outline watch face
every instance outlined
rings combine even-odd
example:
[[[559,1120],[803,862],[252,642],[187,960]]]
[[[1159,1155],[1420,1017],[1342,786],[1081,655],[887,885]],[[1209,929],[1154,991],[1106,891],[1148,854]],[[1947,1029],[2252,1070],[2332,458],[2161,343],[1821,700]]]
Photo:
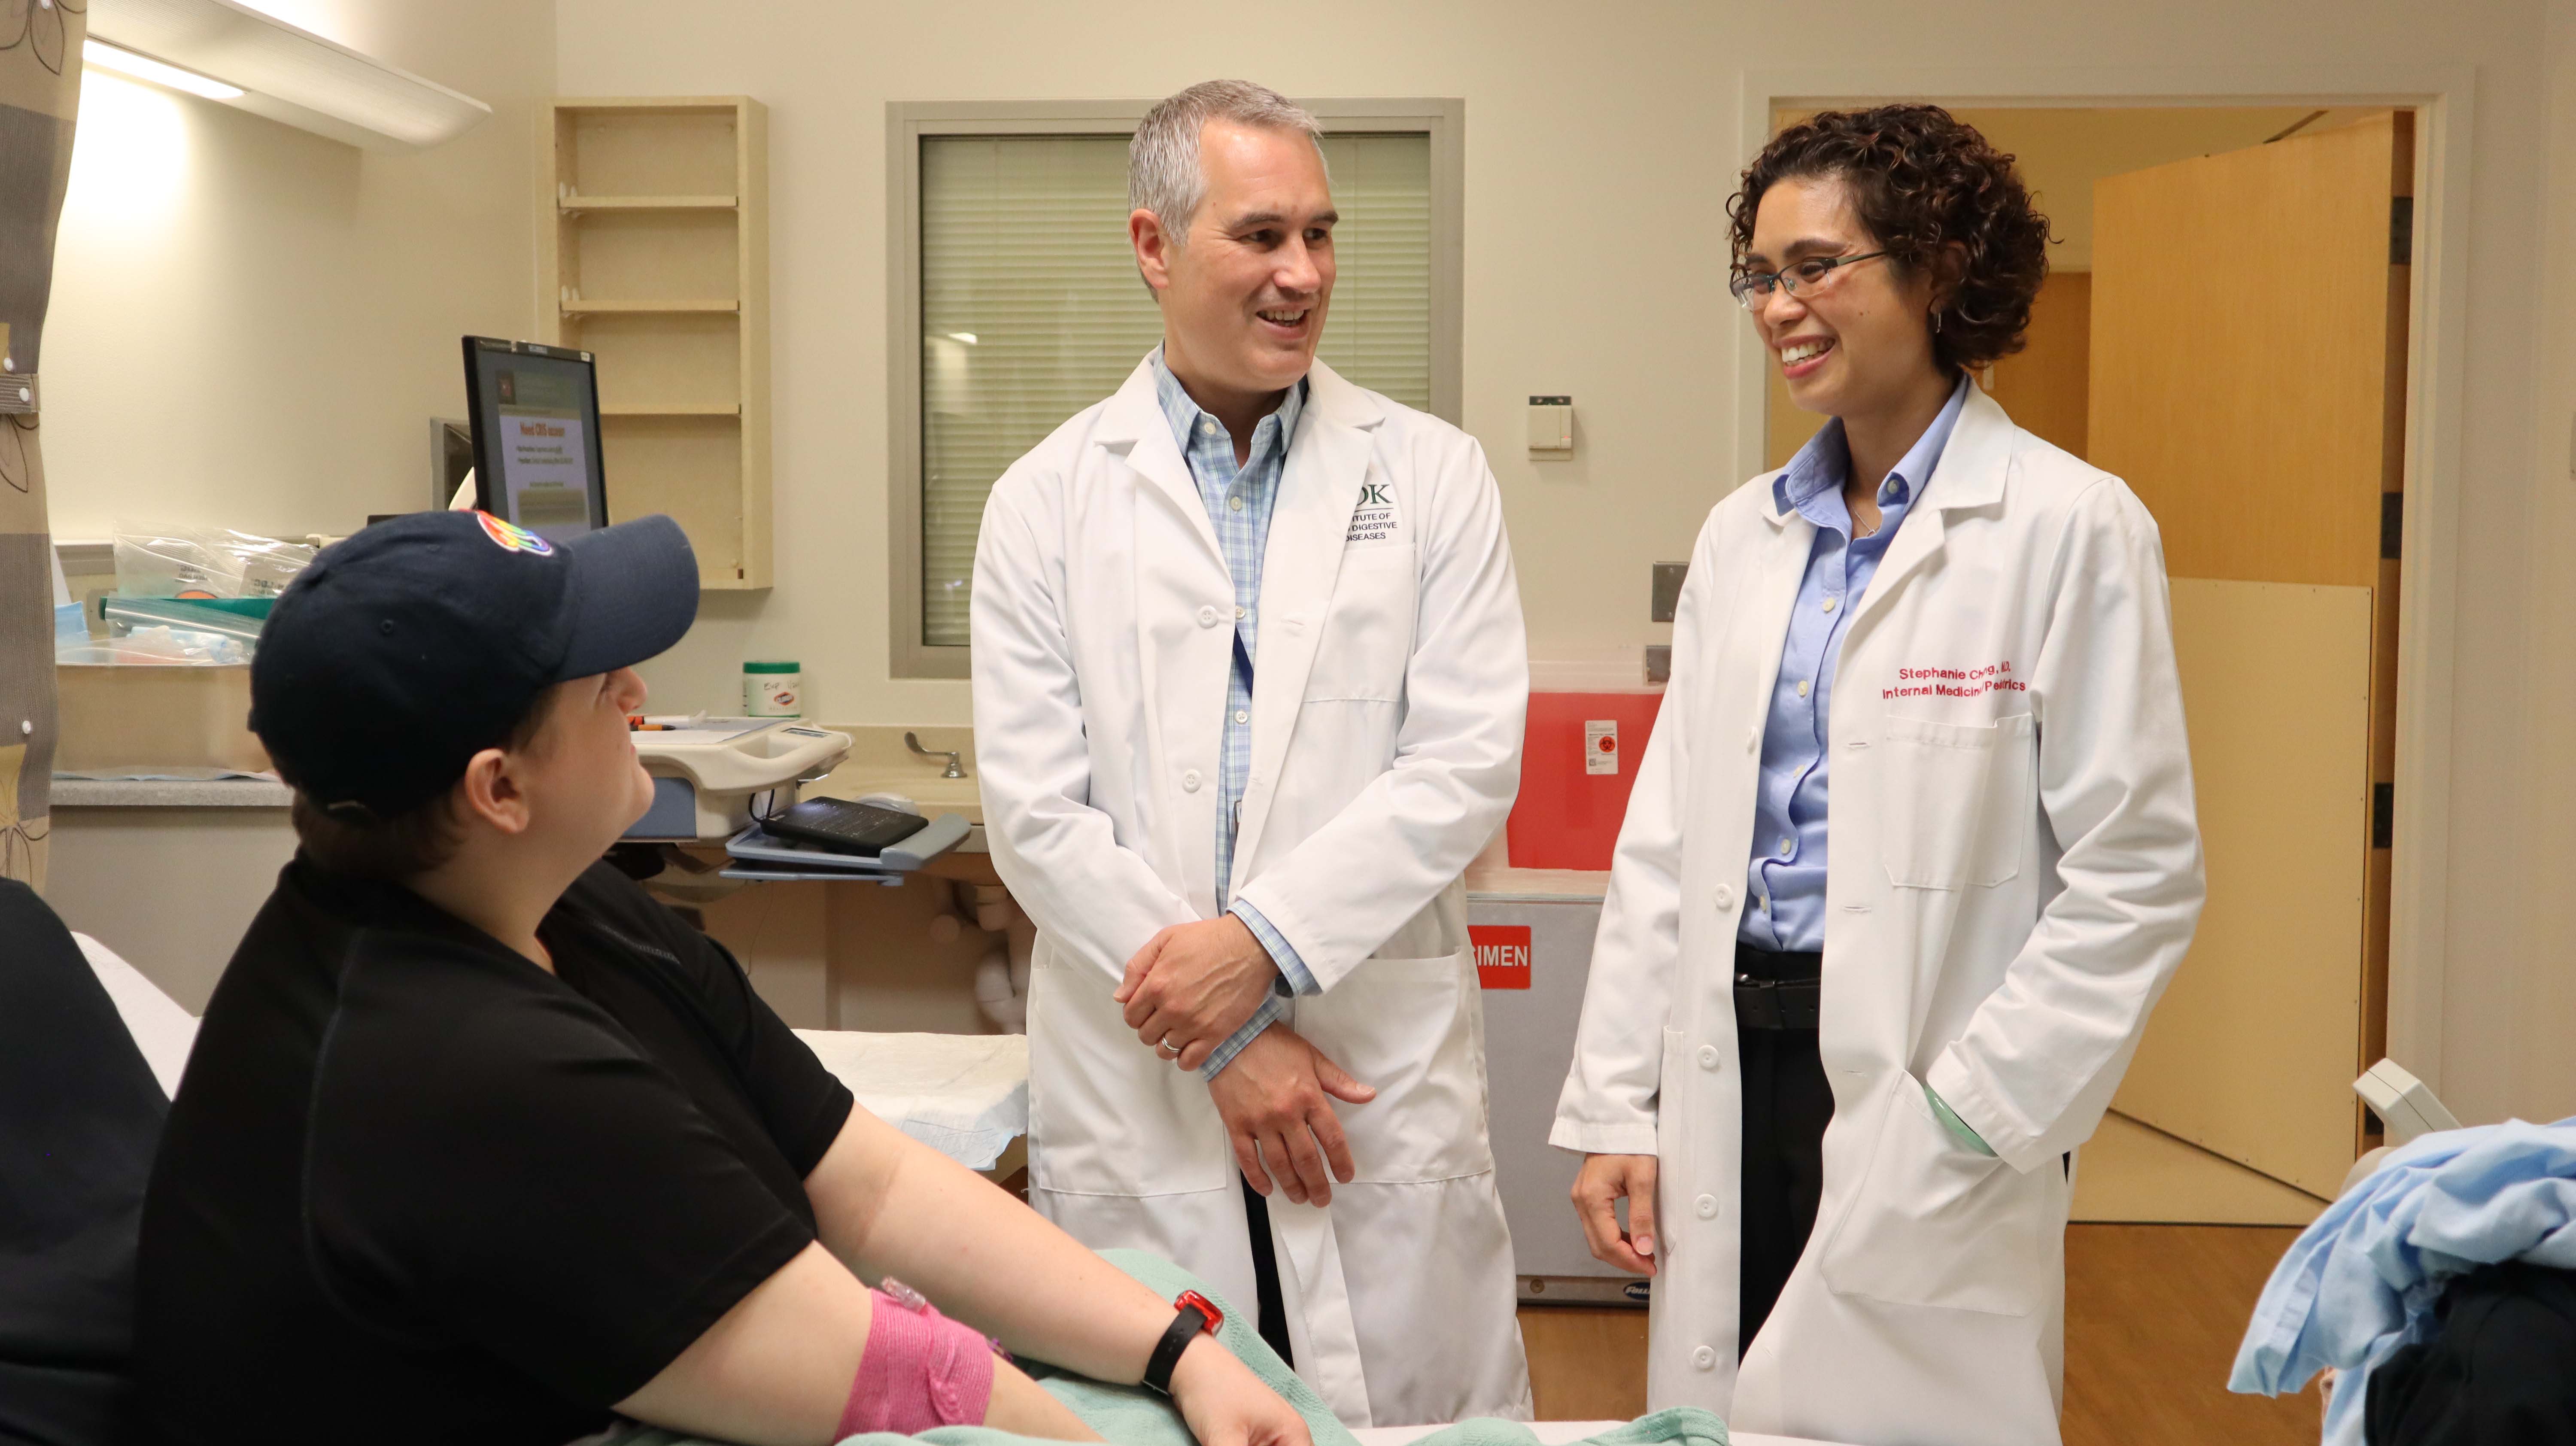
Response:
[[[1205,1318],[1204,1332],[1211,1334],[1216,1333],[1224,1318],[1224,1313],[1204,1296],[1195,1291],[1184,1291],[1175,1301],[1176,1309],[1186,1308],[1195,1309]]]

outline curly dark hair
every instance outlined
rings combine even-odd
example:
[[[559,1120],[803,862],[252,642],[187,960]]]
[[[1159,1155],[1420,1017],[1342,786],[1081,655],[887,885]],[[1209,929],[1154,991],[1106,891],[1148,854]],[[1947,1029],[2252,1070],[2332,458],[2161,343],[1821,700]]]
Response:
[[[1845,182],[1858,219],[1900,268],[1900,275],[1931,265],[1948,244],[1964,248],[1965,266],[1939,312],[1941,327],[1932,336],[1935,360],[1948,369],[1976,369],[2022,349],[2033,300],[2046,275],[2049,222],[2035,207],[2010,155],[1996,151],[1978,131],[1933,104],[1892,104],[1859,111],[1826,111],[1779,133],[1743,172],[1738,192],[1729,203],[1734,264],[1739,270],[1749,250],[1759,203],[1770,185],[1785,179],[1838,178]]]

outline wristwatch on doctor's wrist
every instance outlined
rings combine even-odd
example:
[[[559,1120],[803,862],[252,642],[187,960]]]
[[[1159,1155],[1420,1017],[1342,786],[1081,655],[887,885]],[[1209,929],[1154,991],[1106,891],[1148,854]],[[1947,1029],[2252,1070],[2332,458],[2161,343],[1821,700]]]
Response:
[[[1172,1374],[1187,1346],[1201,1334],[1214,1335],[1224,1320],[1224,1313],[1204,1296],[1195,1291],[1183,1291],[1175,1302],[1176,1316],[1163,1333],[1147,1363],[1142,1378],[1143,1384],[1167,1396],[1171,1394]]]

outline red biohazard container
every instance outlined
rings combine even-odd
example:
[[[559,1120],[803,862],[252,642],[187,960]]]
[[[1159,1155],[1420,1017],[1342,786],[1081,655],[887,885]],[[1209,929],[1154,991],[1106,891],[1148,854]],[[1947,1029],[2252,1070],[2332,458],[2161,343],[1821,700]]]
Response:
[[[1533,661],[1520,791],[1507,823],[1508,858],[1513,867],[1607,871],[1635,778],[1662,701],[1663,686],[1643,682],[1643,658],[1634,650],[1623,657]]]

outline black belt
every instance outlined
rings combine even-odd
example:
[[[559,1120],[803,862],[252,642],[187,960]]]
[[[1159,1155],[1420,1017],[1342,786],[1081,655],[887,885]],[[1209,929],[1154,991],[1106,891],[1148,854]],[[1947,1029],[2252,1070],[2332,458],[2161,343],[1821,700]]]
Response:
[[[1822,957],[1820,952],[1780,952],[1765,950],[1739,942],[1736,949],[1736,974],[1734,984],[1735,1016],[1738,1028],[1813,1031],[1819,1028],[1820,981]]]

